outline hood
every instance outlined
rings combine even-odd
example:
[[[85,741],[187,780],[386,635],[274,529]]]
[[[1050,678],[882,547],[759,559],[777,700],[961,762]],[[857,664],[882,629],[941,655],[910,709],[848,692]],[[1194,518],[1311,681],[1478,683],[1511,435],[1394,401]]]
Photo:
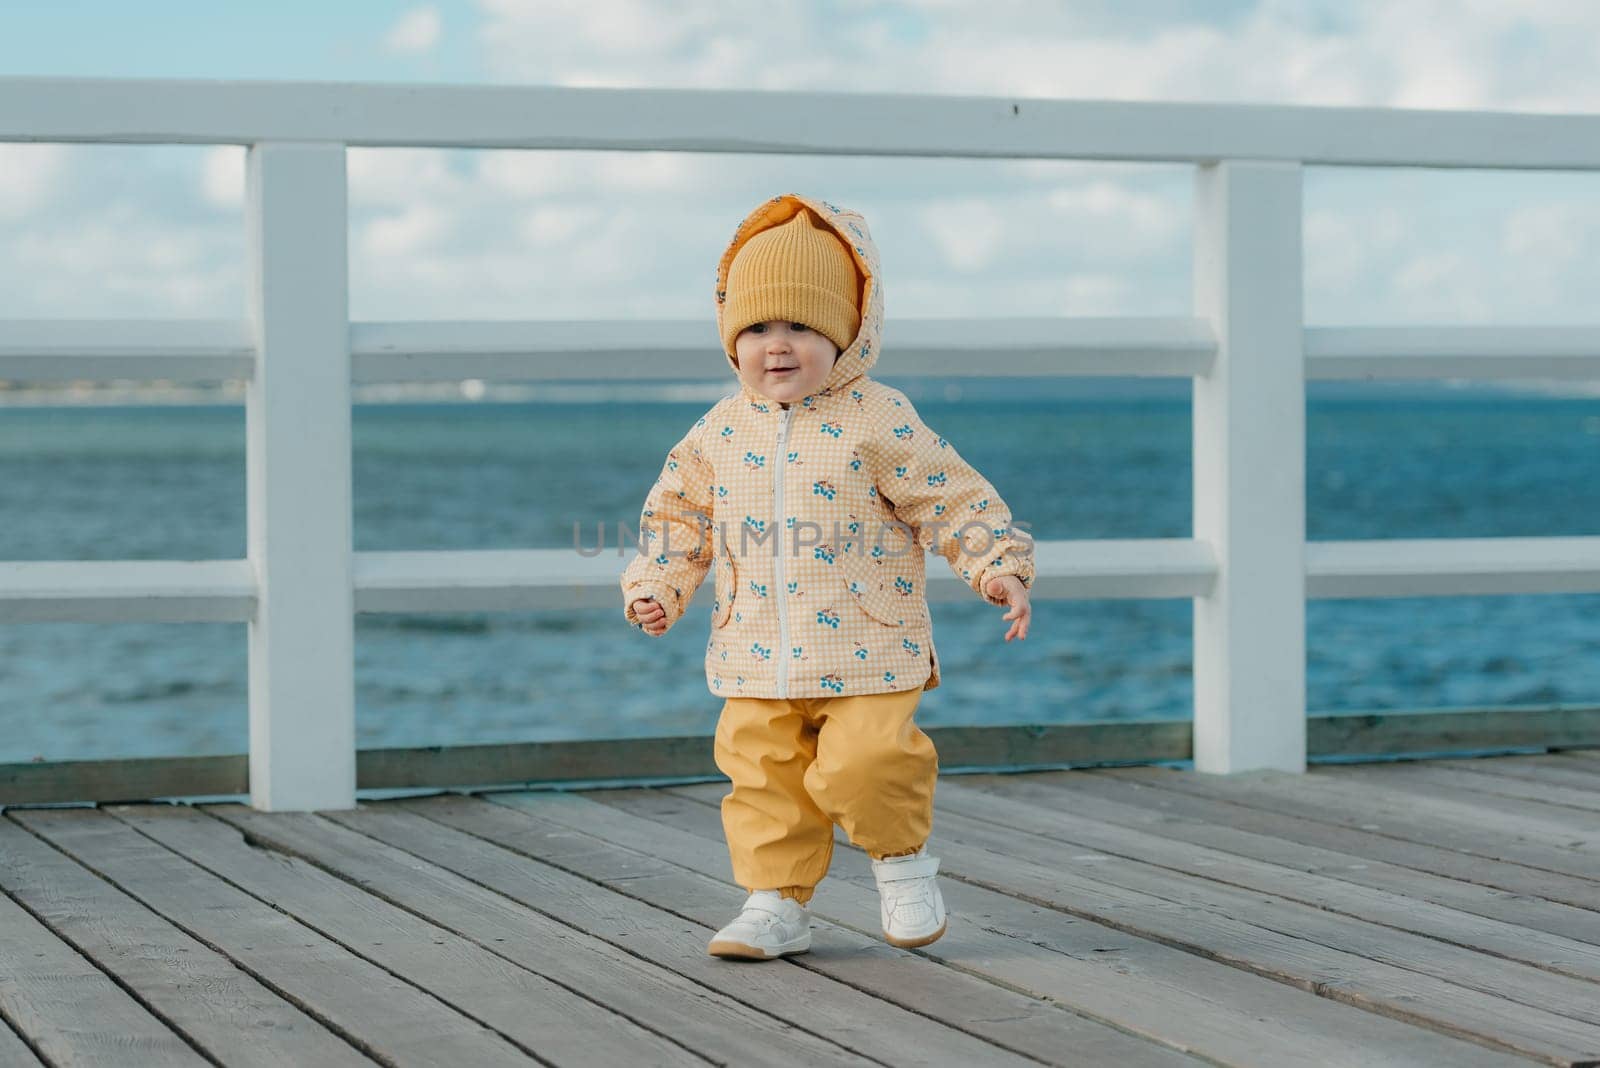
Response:
[[[839,355],[828,378],[818,392],[825,394],[833,392],[868,371],[878,359],[883,318],[883,305],[878,252],[864,219],[860,214],[825,201],[794,194],[783,194],[769,199],[751,212],[740,224],[720,260],[716,283],[717,333],[721,337],[729,270],[738,251],[749,239],[766,229],[788,222],[804,207],[831,229],[853,256],[862,284],[859,302],[861,321],[856,337]],[[735,355],[726,353],[731,372],[738,378],[738,365]]]

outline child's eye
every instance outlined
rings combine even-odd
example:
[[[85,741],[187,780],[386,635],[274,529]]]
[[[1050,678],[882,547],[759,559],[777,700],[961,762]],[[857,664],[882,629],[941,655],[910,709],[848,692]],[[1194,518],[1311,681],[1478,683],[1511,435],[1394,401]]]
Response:
[[[791,323],[791,327],[798,331],[805,331],[809,329],[807,325],[803,323],[795,322]]]

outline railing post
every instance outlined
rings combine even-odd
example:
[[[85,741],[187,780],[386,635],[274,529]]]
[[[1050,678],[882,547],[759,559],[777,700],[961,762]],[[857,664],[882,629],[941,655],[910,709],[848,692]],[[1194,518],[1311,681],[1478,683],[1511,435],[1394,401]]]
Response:
[[[1295,162],[1225,161],[1196,167],[1193,308],[1215,326],[1218,344],[1214,366],[1193,381],[1193,536],[1212,545],[1220,568],[1212,594],[1194,599],[1194,768],[1200,772],[1226,773],[1262,768],[1305,771],[1305,407],[1302,278],[1302,167]]]
[[[347,194],[345,152],[343,145],[266,143],[250,146],[247,167],[247,224],[250,266],[249,311],[257,358],[246,402],[248,550],[258,589],[256,613],[249,626],[249,776],[252,807],[268,811],[354,808],[355,782],[351,468],[351,374],[347,288]]]

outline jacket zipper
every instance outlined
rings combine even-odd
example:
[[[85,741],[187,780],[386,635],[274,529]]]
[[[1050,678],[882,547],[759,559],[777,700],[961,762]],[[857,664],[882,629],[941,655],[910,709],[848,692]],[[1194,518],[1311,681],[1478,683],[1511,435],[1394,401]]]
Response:
[[[785,526],[783,489],[784,471],[786,467],[786,442],[792,408],[782,408],[781,413],[773,474],[774,518],[777,537],[777,553],[775,565],[775,580],[779,626],[779,661],[777,671],[776,694],[777,698],[787,698],[788,666],[791,655],[789,643],[786,607],[786,583],[783,564]]]

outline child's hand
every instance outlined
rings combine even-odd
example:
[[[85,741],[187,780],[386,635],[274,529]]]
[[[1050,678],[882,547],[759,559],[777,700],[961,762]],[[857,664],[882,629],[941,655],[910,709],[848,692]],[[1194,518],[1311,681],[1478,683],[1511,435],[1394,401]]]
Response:
[[[644,632],[652,636],[659,636],[665,633],[668,628],[665,609],[653,598],[643,598],[632,602],[632,609]]]
[[[1014,575],[1002,575],[990,580],[984,587],[990,597],[1005,599],[1010,608],[1002,618],[1014,621],[1005,636],[1005,641],[1010,641],[1014,636],[1025,641],[1031,620],[1031,608],[1028,589]]]

